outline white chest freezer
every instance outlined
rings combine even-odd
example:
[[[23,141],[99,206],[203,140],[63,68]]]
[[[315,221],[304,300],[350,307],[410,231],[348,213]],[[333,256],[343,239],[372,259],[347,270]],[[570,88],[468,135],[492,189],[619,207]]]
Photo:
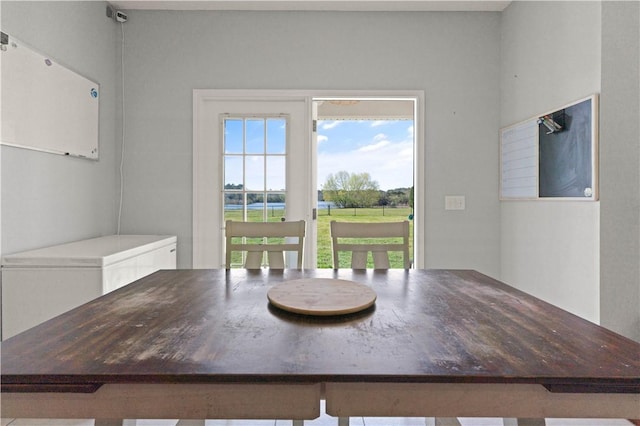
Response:
[[[161,269],[176,269],[176,236],[133,235],[112,235],[7,255],[2,258],[2,336],[3,340],[98,297]]]

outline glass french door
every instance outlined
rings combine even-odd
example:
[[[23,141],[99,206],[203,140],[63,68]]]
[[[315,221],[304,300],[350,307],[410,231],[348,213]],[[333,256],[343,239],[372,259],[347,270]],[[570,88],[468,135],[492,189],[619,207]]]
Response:
[[[307,224],[305,243],[304,267],[309,268],[314,267],[315,252],[313,242],[315,238],[312,212],[314,199],[311,192],[310,141],[310,104],[305,97],[278,101],[255,99],[242,100],[212,97],[208,99],[195,100],[194,157],[194,267],[224,267],[225,220],[236,220],[257,222],[305,220]],[[292,258],[286,258],[285,262],[292,262]]]
[[[317,135],[313,122],[318,117],[317,104],[314,100],[338,97],[361,97],[363,93],[351,92],[264,90],[194,90],[193,167],[193,205],[192,264],[194,268],[225,268],[224,249],[225,238],[224,225],[226,219],[254,221],[305,220],[307,225],[304,248],[304,268],[315,268],[317,264],[317,238],[320,233],[317,221],[318,191]],[[424,267],[423,251],[418,249],[424,245],[424,198],[420,188],[425,179],[424,167],[414,167],[415,180],[415,224],[414,265],[418,268]],[[373,99],[416,99],[415,127],[422,130],[424,118],[420,112],[424,101],[422,92],[381,92],[365,94]],[[415,140],[414,164],[425,164],[424,139],[420,130]]]
[[[224,220],[252,222],[273,222],[284,221],[286,217],[286,157],[288,116],[253,115],[249,116],[224,115],[222,119],[224,176],[223,183]],[[234,252],[231,258],[231,267],[242,267],[245,263],[246,252]],[[245,242],[260,244],[265,243],[264,238],[249,238],[244,237]],[[270,238],[270,243],[283,243],[282,238]],[[291,259],[285,257],[285,262],[290,263]]]

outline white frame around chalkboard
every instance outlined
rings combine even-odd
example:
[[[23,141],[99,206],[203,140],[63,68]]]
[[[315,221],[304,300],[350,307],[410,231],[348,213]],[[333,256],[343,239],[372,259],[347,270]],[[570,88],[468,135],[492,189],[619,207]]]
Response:
[[[501,201],[518,200],[549,200],[598,201],[598,166],[599,162],[598,157],[598,95],[594,94],[515,124],[500,129],[500,190],[499,197]],[[591,101],[590,143],[591,165],[591,193],[583,196],[540,196],[540,137],[538,120],[542,117],[551,115],[577,105],[586,101]]]
[[[100,88],[98,83],[83,76],[63,65],[51,57],[41,53],[9,35],[3,38],[0,65],[2,69],[2,131],[0,135],[0,143],[4,145],[93,160],[99,160],[99,100]]]

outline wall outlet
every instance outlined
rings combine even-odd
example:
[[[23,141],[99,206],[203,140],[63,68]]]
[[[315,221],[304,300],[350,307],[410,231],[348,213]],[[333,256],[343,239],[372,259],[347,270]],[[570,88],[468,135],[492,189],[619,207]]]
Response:
[[[445,196],[445,210],[465,210],[465,196]]]

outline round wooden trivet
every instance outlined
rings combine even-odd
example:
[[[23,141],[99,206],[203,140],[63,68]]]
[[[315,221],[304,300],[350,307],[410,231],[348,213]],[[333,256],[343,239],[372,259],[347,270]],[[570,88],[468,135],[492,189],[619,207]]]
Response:
[[[348,280],[315,278],[286,281],[275,286],[268,291],[267,296],[270,302],[275,306],[286,311],[307,315],[324,316],[349,314],[361,311],[373,305],[378,295],[368,286]]]

